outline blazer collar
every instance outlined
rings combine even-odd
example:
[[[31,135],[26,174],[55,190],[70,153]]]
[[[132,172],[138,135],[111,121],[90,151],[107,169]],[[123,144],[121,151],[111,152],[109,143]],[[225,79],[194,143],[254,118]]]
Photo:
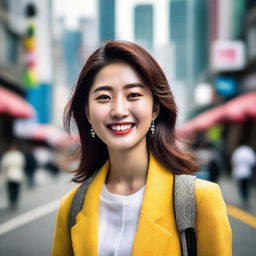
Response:
[[[138,227],[134,242],[133,252],[132,256],[151,255],[163,255],[165,249],[172,235],[168,225],[163,221],[166,217],[170,219],[170,215],[172,204],[172,193],[173,175],[155,159],[153,155],[150,153],[148,173],[145,192],[138,223]],[[103,183],[104,183],[109,169],[109,161],[107,161],[100,170],[92,182],[86,194],[85,201],[82,211],[77,216],[75,225],[72,229],[72,239],[74,247],[74,251],[77,251],[79,255],[97,256],[98,234],[98,225],[99,199]]]

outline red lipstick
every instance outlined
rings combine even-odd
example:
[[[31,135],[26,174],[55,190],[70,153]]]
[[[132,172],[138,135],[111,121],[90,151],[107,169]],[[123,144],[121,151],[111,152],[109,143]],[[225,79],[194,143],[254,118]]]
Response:
[[[130,133],[134,126],[134,123],[127,122],[124,122],[120,123],[115,123],[108,125],[108,127],[111,131],[113,133],[117,135],[122,135]],[[127,127],[122,127],[125,126]]]

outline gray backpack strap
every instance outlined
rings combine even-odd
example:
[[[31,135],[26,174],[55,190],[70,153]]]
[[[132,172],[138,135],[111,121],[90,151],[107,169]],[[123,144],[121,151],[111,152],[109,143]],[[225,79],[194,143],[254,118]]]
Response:
[[[176,223],[178,229],[180,233],[181,244],[182,248],[182,255],[187,256],[196,255],[196,248],[195,225],[196,212],[195,191],[195,183],[196,177],[191,175],[174,175],[174,204]]]
[[[76,221],[76,215],[80,212],[83,205],[84,199],[89,186],[94,177],[93,175],[92,177],[91,177],[82,183],[76,192],[72,200],[72,201],[68,217],[68,225],[70,230],[75,225]]]

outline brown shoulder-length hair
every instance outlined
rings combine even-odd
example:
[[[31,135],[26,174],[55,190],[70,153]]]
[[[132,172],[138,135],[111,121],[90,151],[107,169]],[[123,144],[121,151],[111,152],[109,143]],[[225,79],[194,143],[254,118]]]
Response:
[[[94,81],[96,74],[104,67],[112,63],[119,62],[124,62],[132,66],[140,75],[152,92],[155,103],[159,104],[160,108],[159,114],[155,121],[155,131],[153,135],[149,132],[147,135],[147,147],[157,160],[172,172],[178,174],[191,174],[198,170],[196,161],[192,153],[179,146],[179,141],[175,134],[175,127],[177,115],[177,110],[173,95],[165,75],[160,67],[153,57],[144,49],[135,43],[123,41],[107,41],[89,57],[80,74],[73,94],[65,109],[64,122],[65,127],[70,131],[72,117],[74,119],[79,133],[81,142],[80,163],[73,180],[77,182],[82,182],[94,174],[96,170],[100,168],[108,158],[108,153],[106,145],[97,137],[91,139],[90,132],[90,125],[86,117],[85,110],[87,106],[89,91]]]

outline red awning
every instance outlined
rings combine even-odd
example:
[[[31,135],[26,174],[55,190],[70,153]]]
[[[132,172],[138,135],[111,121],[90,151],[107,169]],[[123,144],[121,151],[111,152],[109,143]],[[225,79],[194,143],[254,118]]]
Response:
[[[6,114],[19,118],[29,118],[33,116],[34,114],[34,110],[32,106],[21,97],[17,94],[5,88],[1,87],[0,88],[0,114]]]
[[[242,95],[237,97],[238,98],[233,99],[228,102],[200,114],[177,129],[177,134],[180,136],[185,137],[193,135],[199,132],[204,131],[217,124],[229,122],[233,122],[238,123],[244,122],[249,119],[256,119],[256,90]]]

